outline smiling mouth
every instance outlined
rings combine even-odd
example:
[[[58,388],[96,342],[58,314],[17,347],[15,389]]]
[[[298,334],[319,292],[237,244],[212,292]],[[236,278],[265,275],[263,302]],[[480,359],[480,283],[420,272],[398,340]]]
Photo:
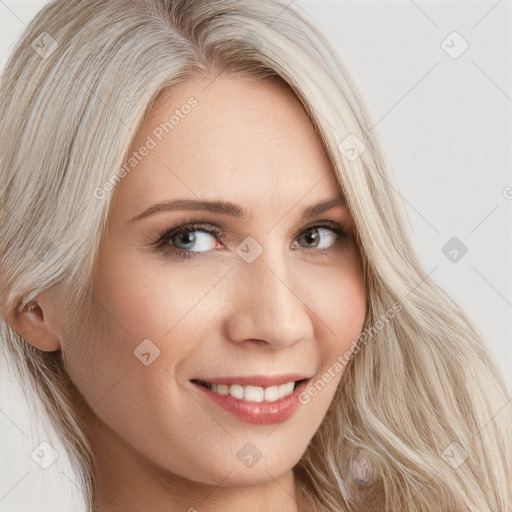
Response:
[[[226,396],[228,395],[241,400],[255,402],[273,402],[291,395],[296,388],[302,383],[310,379],[301,379],[296,381],[292,381],[278,385],[274,385],[266,387],[248,385],[234,384],[213,384],[203,380],[196,379],[192,379],[191,382],[206,388],[216,394]]]

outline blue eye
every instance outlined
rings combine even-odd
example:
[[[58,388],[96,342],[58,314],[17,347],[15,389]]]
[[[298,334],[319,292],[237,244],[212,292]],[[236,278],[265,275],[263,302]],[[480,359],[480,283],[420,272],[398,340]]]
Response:
[[[169,256],[184,257],[188,258],[210,252],[214,249],[215,243],[211,241],[218,239],[222,234],[222,230],[216,226],[210,225],[204,225],[195,223],[191,224],[185,224],[162,233],[160,237],[153,245],[160,249]]]
[[[222,229],[210,224],[200,224],[192,222],[173,228],[161,234],[159,238],[153,245],[167,255],[173,257],[191,258],[197,256],[203,256],[213,251],[224,233]],[[325,221],[304,229],[297,238],[297,240],[306,239],[306,245],[294,245],[294,249],[311,249],[315,254],[328,255],[343,247],[349,238],[348,232],[337,223],[330,221]]]
[[[191,250],[195,252],[199,252],[211,250],[209,247],[213,234],[203,230],[195,229],[193,230],[188,230],[173,236],[170,240],[174,243],[172,244],[179,249],[187,250]]]

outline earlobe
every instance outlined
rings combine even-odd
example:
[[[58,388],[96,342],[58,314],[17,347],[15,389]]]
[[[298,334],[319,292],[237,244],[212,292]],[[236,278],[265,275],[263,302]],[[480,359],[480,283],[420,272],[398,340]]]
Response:
[[[61,349],[60,341],[52,326],[48,317],[39,303],[35,301],[30,301],[21,311],[17,311],[9,323],[13,329],[29,343],[41,350],[49,352],[55,351]]]

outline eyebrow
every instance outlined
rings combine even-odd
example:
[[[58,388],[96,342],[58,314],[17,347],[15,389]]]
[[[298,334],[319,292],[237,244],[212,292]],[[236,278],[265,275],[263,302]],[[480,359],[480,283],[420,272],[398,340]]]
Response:
[[[129,224],[159,212],[166,211],[177,211],[181,210],[196,211],[206,211],[214,213],[228,215],[237,218],[246,219],[250,216],[245,209],[235,203],[227,201],[209,201],[186,199],[180,199],[176,200],[162,202],[154,205],[129,220]],[[301,215],[301,221],[307,220],[333,207],[338,205],[346,207],[346,202],[343,196],[337,196],[306,208]]]

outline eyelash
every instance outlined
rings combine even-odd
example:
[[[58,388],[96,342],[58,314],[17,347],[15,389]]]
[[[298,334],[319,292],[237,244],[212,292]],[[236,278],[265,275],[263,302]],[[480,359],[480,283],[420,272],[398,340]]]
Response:
[[[160,233],[159,237],[151,246],[163,251],[166,256],[182,258],[193,258],[199,256],[205,256],[213,251],[190,251],[183,249],[173,249],[169,242],[177,236],[196,231],[202,231],[214,236],[219,240],[225,233],[223,229],[219,227],[202,220],[191,220],[183,224],[166,230]],[[337,235],[339,241],[344,245],[348,240],[350,236],[347,230],[337,223],[332,221],[319,221],[309,226],[297,234],[295,238],[300,238],[310,231],[320,228],[328,229]],[[330,255],[337,249],[334,243],[331,247],[322,249],[309,249],[320,255]],[[309,250],[305,246],[303,249]]]

